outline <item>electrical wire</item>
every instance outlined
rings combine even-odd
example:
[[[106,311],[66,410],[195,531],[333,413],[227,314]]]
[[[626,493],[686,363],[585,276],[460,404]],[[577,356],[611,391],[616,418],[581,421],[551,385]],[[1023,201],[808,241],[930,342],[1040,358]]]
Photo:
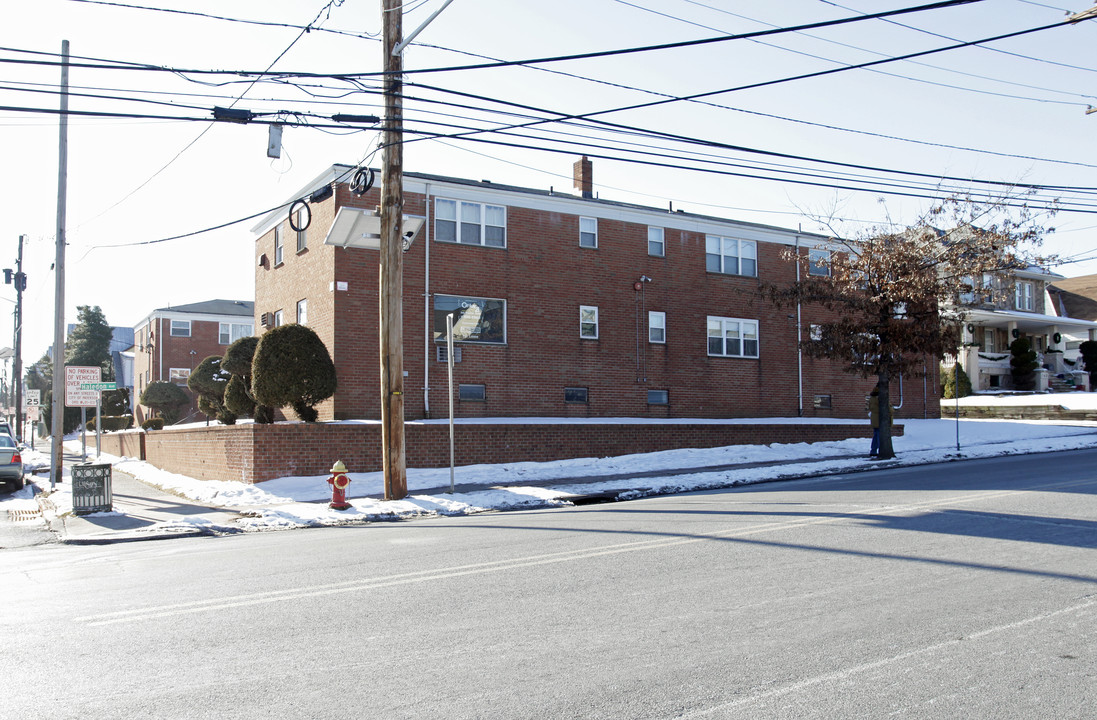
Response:
[[[713,44],[860,22],[868,20],[978,3],[987,0],[942,0],[930,4],[788,27],[771,29],[731,35],[652,45],[558,56],[434,68],[403,69],[400,74],[405,75],[509,67],[607,57]],[[262,71],[236,71],[172,68],[160,66],[115,63],[111,64],[96,64],[68,63],[69,67],[91,69],[156,71],[185,75],[216,75],[231,74],[239,76],[254,76],[267,77],[269,69]],[[351,73],[281,72],[276,75],[283,77],[300,77],[357,78],[385,76],[391,71]],[[0,59],[0,63],[33,64],[56,66],[61,62],[7,59]]]
[[[1073,106],[1083,106],[1089,103],[1060,101],[1010,94],[962,86],[875,69],[869,71],[882,75],[934,86],[999,97]],[[912,60],[910,64],[973,78],[1030,89],[1082,98],[1097,99],[1097,95],[1090,95],[1073,91],[1066,91],[1012,81]],[[712,31],[721,31],[716,28],[624,0],[614,0],[615,2],[663,17]],[[881,57],[889,57],[888,55],[874,50],[809,33],[796,33],[804,37]],[[752,42],[771,48],[831,63],[844,64],[840,60],[754,39]],[[778,27],[777,25],[692,0],[683,1],[737,18],[769,27]],[[891,23],[904,27],[911,27],[892,21]],[[958,41],[954,37],[949,40]]]

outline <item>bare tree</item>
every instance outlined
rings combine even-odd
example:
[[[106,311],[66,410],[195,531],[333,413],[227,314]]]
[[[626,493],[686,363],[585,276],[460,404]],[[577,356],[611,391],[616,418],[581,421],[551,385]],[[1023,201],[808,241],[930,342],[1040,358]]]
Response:
[[[1034,256],[1045,232],[1028,208],[1011,203],[951,199],[936,206],[912,226],[898,231],[875,229],[852,239],[835,238],[836,251],[827,255],[787,252],[786,259],[804,264],[801,280],[790,285],[763,284],[762,293],[767,299],[783,305],[807,304],[825,308],[832,319],[814,326],[802,349],[807,356],[833,359],[846,364],[846,370],[878,381],[880,412],[880,459],[894,458],[889,382],[896,375],[908,377],[920,374],[925,354],[938,359],[957,351],[967,308],[960,298],[975,292],[992,301],[1012,291],[1012,271],[1049,260]],[[985,287],[973,280],[992,273],[999,281]],[[816,272],[807,272],[810,263]]]

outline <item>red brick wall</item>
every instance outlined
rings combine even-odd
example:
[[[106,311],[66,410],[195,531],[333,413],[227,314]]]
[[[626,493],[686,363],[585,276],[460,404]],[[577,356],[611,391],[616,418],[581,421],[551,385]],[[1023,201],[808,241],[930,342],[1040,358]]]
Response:
[[[138,398],[150,382],[161,380],[170,381],[172,368],[183,368],[192,370],[209,356],[223,356],[228,346],[219,344],[220,321],[190,319],[190,337],[170,335],[171,320],[165,316],[162,322],[158,319],[139,330],[134,362],[135,385]],[[183,389],[193,398],[190,407],[179,412],[182,418],[198,409],[193,394],[182,384]],[[142,405],[138,410],[137,422],[156,414]],[[251,322],[246,316],[228,320],[236,323]],[[152,350],[148,351],[149,346],[148,335],[150,329],[153,335]],[[140,350],[142,343],[147,350]]]
[[[458,417],[534,416],[690,418],[795,416],[799,414],[796,310],[763,302],[758,292],[762,281],[785,283],[795,279],[795,266],[781,257],[788,245],[757,242],[760,279],[706,272],[704,232],[665,228],[665,258],[647,254],[647,225],[608,218],[606,208],[593,200],[581,214],[598,218],[598,249],[579,248],[579,213],[550,212],[513,206],[507,207],[507,248],[494,248],[433,242],[430,223],[404,257],[404,410],[408,419],[443,416],[447,410],[446,365],[437,361],[435,343],[427,338],[427,293],[506,299],[507,303],[507,344],[462,343],[462,362],[455,365],[454,382],[486,385],[486,401],[454,401]],[[309,321],[333,354],[340,384],[335,399],[320,406],[320,419],[379,418],[378,251],[323,247],[310,239],[309,261],[293,257],[291,233],[287,231],[284,267],[256,270],[257,314],[285,306],[288,323],[296,299],[309,297]],[[843,372],[833,362],[803,359],[803,416],[863,418],[865,397],[873,383]],[[710,315],[759,321],[760,357],[756,359],[707,356],[706,320]],[[341,184],[332,198],[314,206],[313,227],[326,231],[338,205],[372,208],[380,202],[377,188],[357,199]],[[937,383],[931,382],[924,397],[921,382],[907,382],[900,417],[939,417]],[[579,338],[579,305],[599,307],[599,339]],[[652,344],[647,341],[647,311],[666,312],[666,344]],[[423,194],[406,192],[405,214],[423,216],[428,212]],[[564,387],[588,387],[588,404],[564,404]],[[648,389],[668,390],[670,405],[647,405]],[[805,339],[809,325],[826,315],[806,307],[801,320]],[[815,394],[830,395],[832,408],[819,411],[812,406]],[[273,259],[272,232],[259,239],[259,250]],[[652,278],[639,293],[632,287],[642,274]],[[347,282],[346,292],[330,292],[330,282]],[[325,257],[324,263],[312,263],[314,253]],[[431,196],[446,196],[445,189],[434,189]],[[428,248],[430,279],[426,278]]]
[[[381,470],[380,424],[286,424],[264,425],[253,424],[204,428],[168,429],[149,433],[127,432],[104,434],[102,446],[104,453],[137,457],[132,451],[144,436],[145,459],[156,467],[198,479],[255,482],[290,476],[313,476],[326,474],[337,459],[353,472],[371,472]],[[459,424],[455,426],[455,456],[457,465],[555,460],[573,458],[613,456],[682,448],[705,448],[732,445],[831,441],[872,435],[867,422],[845,424],[548,424]],[[407,467],[447,467],[449,463],[448,424],[407,424]],[[905,428],[896,424],[892,435],[901,436]]]

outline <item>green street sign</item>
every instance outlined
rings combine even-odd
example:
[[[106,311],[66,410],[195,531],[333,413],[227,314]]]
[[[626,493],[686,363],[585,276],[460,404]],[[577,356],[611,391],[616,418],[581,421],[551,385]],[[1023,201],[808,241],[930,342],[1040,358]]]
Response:
[[[95,391],[112,390],[117,389],[117,386],[115,382],[100,382],[96,383],[80,383],[80,390],[91,390]]]

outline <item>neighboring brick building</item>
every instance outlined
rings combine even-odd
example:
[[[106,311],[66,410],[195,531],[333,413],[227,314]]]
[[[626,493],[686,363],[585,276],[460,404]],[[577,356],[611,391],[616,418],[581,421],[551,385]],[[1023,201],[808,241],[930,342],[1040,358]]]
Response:
[[[444,316],[455,312],[456,414],[465,417],[519,416],[685,418],[766,417],[865,417],[865,396],[873,383],[842,372],[834,363],[799,356],[799,342],[808,340],[811,322],[821,322],[804,308],[798,326],[796,308],[775,307],[757,293],[763,281],[792,282],[797,266],[781,256],[787,250],[826,253],[827,237],[757,224],[595,199],[589,160],[574,165],[581,196],[415,173],[404,173],[405,214],[426,219],[423,230],[404,256],[404,405],[406,418],[444,417],[448,411]],[[268,326],[299,320],[316,330],[336,363],[339,387],[335,397],[319,406],[321,419],[377,418],[380,413],[378,306],[379,252],[332,246],[324,243],[340,208],[373,210],[379,203],[379,188],[357,198],[347,183],[352,167],[335,165],[293,197],[310,197],[311,222],[304,232],[294,232],[284,211],[269,214],[256,227],[256,324]],[[936,360],[928,359],[929,380],[892,389],[900,417],[939,417]]]
[[[250,301],[213,300],[155,310],[134,326],[134,381],[137,400],[150,382],[162,380],[176,383],[185,388],[191,371],[208,356],[223,355],[229,344],[236,339],[254,334],[254,303]],[[135,409],[138,423],[150,416],[150,408],[138,405]]]

